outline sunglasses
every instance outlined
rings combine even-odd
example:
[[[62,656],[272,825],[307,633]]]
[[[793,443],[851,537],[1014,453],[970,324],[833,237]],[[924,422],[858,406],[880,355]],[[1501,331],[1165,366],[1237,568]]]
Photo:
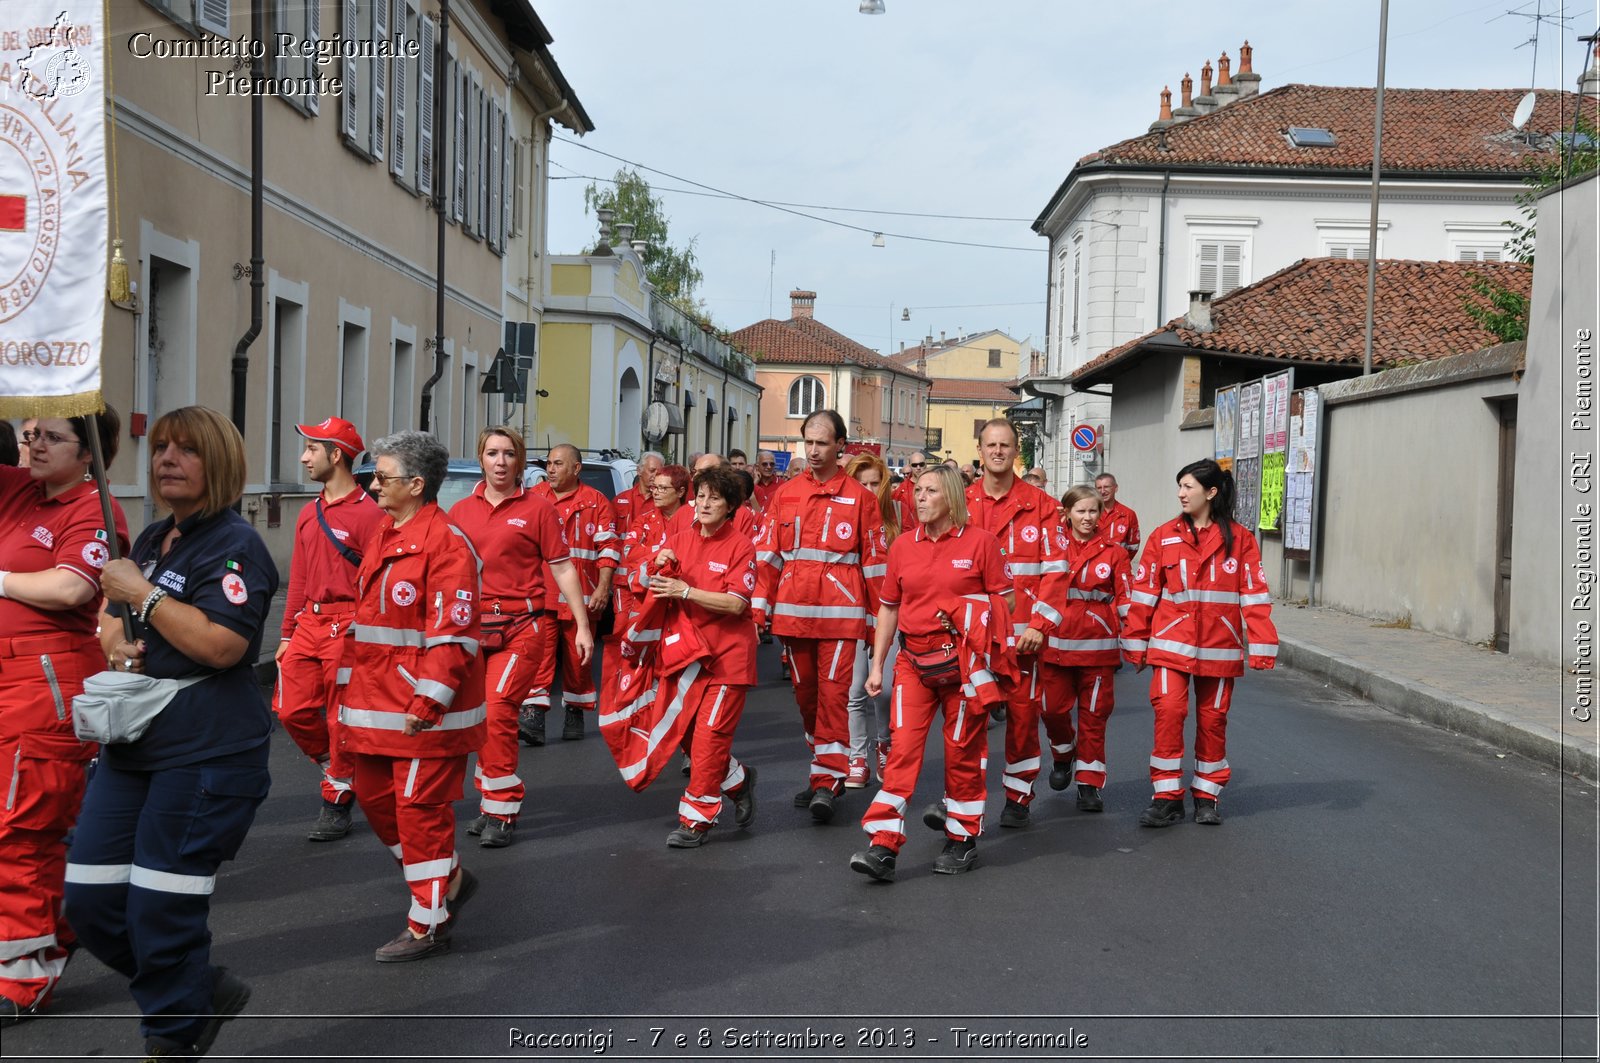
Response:
[[[372,482],[379,486],[380,488],[391,482],[402,482],[414,479],[422,479],[422,477],[416,476],[409,477],[397,474],[395,475],[386,475],[375,471],[372,476]]]

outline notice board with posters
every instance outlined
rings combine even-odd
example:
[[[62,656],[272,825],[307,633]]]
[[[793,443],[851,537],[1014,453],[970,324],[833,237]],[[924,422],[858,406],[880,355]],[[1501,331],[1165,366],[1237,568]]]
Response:
[[[1254,534],[1257,529],[1261,494],[1262,438],[1264,389],[1261,380],[1240,385],[1237,422],[1238,430],[1233,471],[1236,487],[1234,519]]]
[[[1263,377],[1262,382],[1263,394],[1259,504],[1257,527],[1261,532],[1281,532],[1281,515],[1284,507],[1288,446],[1290,397],[1292,390],[1292,369]]]
[[[1223,470],[1232,471],[1235,458],[1239,397],[1239,386],[1233,385],[1219,390],[1215,393],[1214,406],[1214,458]]]
[[[1289,436],[1285,498],[1283,517],[1284,555],[1288,559],[1310,562],[1312,553],[1314,517],[1316,509],[1316,480],[1320,449],[1322,403],[1320,393],[1314,389],[1303,389],[1292,393],[1289,406]]]

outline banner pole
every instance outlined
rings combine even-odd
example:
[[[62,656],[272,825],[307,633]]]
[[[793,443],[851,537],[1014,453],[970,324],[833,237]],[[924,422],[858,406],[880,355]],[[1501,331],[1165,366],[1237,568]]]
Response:
[[[121,557],[111,496],[100,439],[98,414],[92,413],[86,416],[87,436],[86,442],[91,452],[91,472],[98,489],[103,521],[107,534],[107,543],[110,559],[115,560]],[[121,618],[126,638],[129,643],[135,642],[132,613],[124,608]]]

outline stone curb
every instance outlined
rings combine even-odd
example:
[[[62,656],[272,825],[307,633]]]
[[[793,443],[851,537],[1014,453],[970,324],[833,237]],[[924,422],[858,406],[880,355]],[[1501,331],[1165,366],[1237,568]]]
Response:
[[[1591,742],[1563,737],[1556,729],[1537,723],[1513,719],[1493,707],[1422,684],[1377,672],[1359,662],[1280,634],[1279,663],[1323,679],[1390,712],[1481,740],[1567,774],[1592,782],[1600,781],[1600,753]]]

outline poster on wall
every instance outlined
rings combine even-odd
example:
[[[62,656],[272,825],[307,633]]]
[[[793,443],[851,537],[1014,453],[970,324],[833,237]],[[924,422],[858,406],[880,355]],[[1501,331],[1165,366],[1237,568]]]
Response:
[[[1262,436],[1258,530],[1278,532],[1285,496],[1290,410],[1290,397],[1292,389],[1292,370],[1263,377],[1263,399]]]
[[[1313,388],[1292,392],[1289,408],[1289,438],[1283,523],[1285,557],[1309,562],[1315,506],[1315,477],[1318,458],[1318,433],[1320,414],[1320,393]]]
[[[1261,381],[1240,385],[1237,420],[1238,431],[1233,472],[1236,484],[1234,515],[1236,522],[1248,528],[1252,533],[1256,532],[1260,502],[1261,450],[1263,387]]]
[[[1231,471],[1234,463],[1238,417],[1239,389],[1236,384],[1216,391],[1214,403],[1214,458],[1222,469]]]

